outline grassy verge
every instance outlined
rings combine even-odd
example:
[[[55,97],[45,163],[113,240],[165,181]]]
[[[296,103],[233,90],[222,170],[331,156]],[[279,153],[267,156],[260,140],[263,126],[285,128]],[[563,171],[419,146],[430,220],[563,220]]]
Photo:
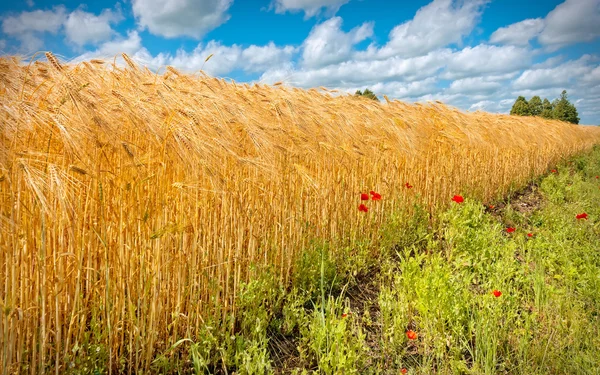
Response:
[[[409,215],[400,213],[389,218],[378,239],[357,247],[314,241],[296,264],[293,286],[282,285],[269,269],[256,270],[260,277],[240,289],[237,313],[219,322],[207,322],[200,334],[179,340],[153,362],[154,371],[165,373],[223,373],[254,374],[272,373],[321,374],[597,374],[600,367],[600,181],[600,147],[592,152],[565,163],[505,202],[478,202],[467,197],[463,203],[454,203],[431,224],[428,214],[418,207]],[[73,361],[72,372],[83,373],[83,363]],[[87,360],[84,369],[102,369]]]

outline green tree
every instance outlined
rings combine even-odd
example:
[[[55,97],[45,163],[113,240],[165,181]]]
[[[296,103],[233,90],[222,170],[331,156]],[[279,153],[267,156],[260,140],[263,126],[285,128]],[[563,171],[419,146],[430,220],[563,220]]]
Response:
[[[554,101],[553,110],[553,117],[559,120],[576,124],[580,123],[577,110],[575,106],[569,101],[566,90],[563,90],[560,97]]]
[[[510,112],[511,115],[516,115],[527,116],[531,115],[531,112],[528,101],[522,96],[519,96],[516,100]]]
[[[545,97],[542,103],[542,108],[541,117],[549,119],[553,119],[553,106],[551,102],[546,98]]]
[[[355,94],[357,96],[363,96],[374,100],[379,101],[378,97],[370,90],[368,88],[363,91],[365,92],[361,92],[361,90],[357,90]]]
[[[542,101],[540,97],[536,95],[531,98],[528,103],[530,108],[531,115],[536,116],[540,116],[543,110],[543,105]]]

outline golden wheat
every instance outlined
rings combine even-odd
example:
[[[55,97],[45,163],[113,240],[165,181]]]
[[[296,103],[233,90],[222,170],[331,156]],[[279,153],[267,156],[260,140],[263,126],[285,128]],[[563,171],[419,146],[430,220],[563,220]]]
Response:
[[[454,194],[460,193],[490,201],[526,183],[564,157],[588,149],[600,140],[599,129],[534,118],[464,112],[436,103],[413,105],[387,99],[385,104],[351,96],[333,96],[323,87],[321,91],[290,88],[278,83],[274,86],[233,84],[203,75],[185,75],[170,67],[162,76],[137,67],[126,55],[124,67],[97,60],[75,65],[62,64],[48,52],[48,63],[23,64],[16,58],[0,58],[0,243],[1,367],[4,373],[43,373],[49,364],[57,374],[65,370],[64,358],[91,333],[110,350],[111,369],[116,358],[126,357],[131,372],[146,371],[157,352],[171,346],[178,338],[195,336],[207,319],[232,313],[239,285],[253,277],[252,264],[273,264],[284,281],[289,279],[296,255],[314,238],[347,243],[367,237],[375,238],[385,215],[419,201],[434,211],[443,208]],[[358,211],[359,194],[371,190],[381,193],[384,199],[366,214]],[[415,188],[404,188],[407,181]]]

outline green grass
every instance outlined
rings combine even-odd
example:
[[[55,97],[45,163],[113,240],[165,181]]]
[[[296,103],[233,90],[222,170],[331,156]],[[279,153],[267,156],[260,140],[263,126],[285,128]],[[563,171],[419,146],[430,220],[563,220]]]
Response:
[[[398,374],[404,368],[412,374],[600,374],[600,178],[600,147],[591,153],[578,157],[557,167],[557,171],[535,181],[532,196],[494,203],[503,209],[490,210],[485,204],[466,197],[464,204],[455,204],[432,221],[426,211],[418,207],[409,214],[400,212],[390,216],[377,239],[351,248],[341,240],[335,243],[314,240],[297,262],[292,285],[283,285],[269,269],[256,270],[257,278],[240,289],[237,314],[216,322],[207,322],[203,329],[173,343],[171,349],[154,359],[153,370],[162,373],[218,373],[255,374],[276,373],[315,374]],[[89,346],[85,351],[98,357],[73,362],[72,373],[102,373],[102,351]],[[417,340],[409,340],[405,332],[410,329],[418,334]],[[577,220],[576,215],[585,212],[589,220]],[[512,234],[505,231],[508,226],[517,228]],[[500,298],[493,295],[492,290],[502,291]]]

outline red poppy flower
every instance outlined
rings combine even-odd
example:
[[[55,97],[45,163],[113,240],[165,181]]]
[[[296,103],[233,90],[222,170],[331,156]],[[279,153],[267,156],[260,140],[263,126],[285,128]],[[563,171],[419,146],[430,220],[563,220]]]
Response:
[[[359,211],[364,212],[368,212],[368,207],[366,205],[362,204],[359,207]]]
[[[362,201],[364,201],[369,200],[369,195],[365,193],[361,193],[361,197],[360,195]]]
[[[408,372],[406,368],[402,368],[401,370],[401,374],[407,374],[407,372]]]
[[[583,213],[576,215],[576,219],[583,219],[587,220],[588,218],[588,214],[586,213]]]
[[[552,169],[551,172],[552,173],[557,173],[557,170],[556,169]]]
[[[506,227],[506,231],[507,233],[511,233],[515,232],[516,229],[512,227],[508,227],[507,229]]]
[[[497,298],[501,296],[502,294],[503,293],[498,290],[493,290],[493,292],[492,292],[495,297]]]
[[[493,209],[496,207],[494,205],[490,205],[489,208],[489,209]]]
[[[351,313],[343,313],[341,317],[344,318],[345,318]]]
[[[414,186],[410,185],[407,181],[407,183],[405,183],[405,187],[409,189],[413,187]]]
[[[596,179],[599,179],[599,176],[595,176]]]
[[[533,233],[527,233],[528,238],[529,237],[533,237]]]
[[[372,197],[370,198],[373,200],[381,200],[381,196],[380,194],[373,191],[370,192],[370,193]]]
[[[463,197],[459,195],[455,195],[452,199],[452,201],[453,201],[459,204],[464,202],[464,198]]]
[[[406,334],[408,338],[408,339],[413,340],[417,339],[417,333],[411,330],[408,330],[406,333]]]

